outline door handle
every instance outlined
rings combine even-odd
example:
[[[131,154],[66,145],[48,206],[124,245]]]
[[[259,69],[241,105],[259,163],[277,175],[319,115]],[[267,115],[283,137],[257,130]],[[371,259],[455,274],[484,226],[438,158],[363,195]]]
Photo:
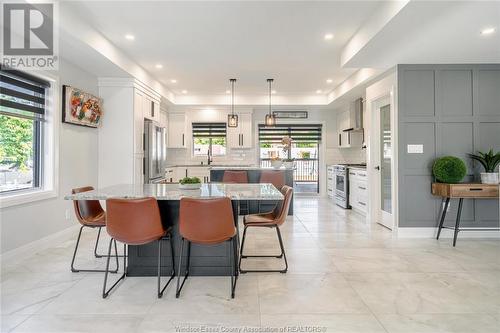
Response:
[[[377,166],[373,168],[376,170],[380,170],[380,166]]]

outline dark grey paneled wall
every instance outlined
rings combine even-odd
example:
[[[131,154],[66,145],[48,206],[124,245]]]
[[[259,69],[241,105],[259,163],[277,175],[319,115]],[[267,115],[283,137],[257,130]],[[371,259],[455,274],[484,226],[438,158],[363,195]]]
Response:
[[[473,151],[494,149],[500,152],[500,64],[480,64],[476,65],[398,65],[399,167],[399,227],[435,227],[440,201],[431,195],[432,174],[431,169],[433,161],[436,157],[447,155],[459,156],[466,161],[468,168],[467,180],[479,180],[473,177],[479,174],[480,168],[469,160],[466,154]],[[477,226],[490,227],[499,225],[499,200],[465,200],[462,218],[463,226]],[[424,144],[424,154],[407,154],[407,144]],[[452,207],[447,219],[454,220],[457,202],[452,202]]]

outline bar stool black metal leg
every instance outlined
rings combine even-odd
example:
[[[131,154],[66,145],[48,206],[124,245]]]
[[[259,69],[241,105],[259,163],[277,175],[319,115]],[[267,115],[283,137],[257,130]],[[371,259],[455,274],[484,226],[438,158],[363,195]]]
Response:
[[[107,299],[107,297],[111,291],[118,283],[124,279],[125,279],[126,273],[126,258],[124,255],[124,271],[122,275],[118,279],[107,291],[106,289],[107,281],[109,270],[109,265],[111,254],[111,248],[114,241],[115,245],[115,251],[116,249],[116,241],[112,237],[109,244],[107,260],[104,278],[102,297]],[[124,243],[124,254],[126,254],[126,246]]]
[[[105,272],[105,270],[91,269],[83,269],[75,268],[74,264],[75,262],[78,248],[81,237],[82,232],[85,227],[83,224],[80,228],[75,247],[71,263],[71,271],[74,272]],[[115,270],[111,271],[108,272],[112,273],[117,273],[119,268],[118,258],[118,254],[115,246],[115,253],[116,261],[117,265]]]
[[[174,279],[175,275],[175,269],[174,254],[173,250],[172,239],[170,235],[168,239],[170,243],[171,254],[172,258],[172,268],[171,275],[169,279],[166,283],[164,287],[161,289],[161,281],[160,283],[161,275],[161,241],[163,240],[159,240],[158,249],[158,298],[162,297],[165,290],[172,280]]]
[[[98,234],[96,240],[94,251],[94,255],[96,258],[100,258],[108,256],[105,254],[98,254],[97,251],[100,238],[101,231],[102,227],[98,227]],[[122,257],[122,255],[118,255],[118,257]]]
[[[241,261],[243,257],[243,253],[245,241],[247,229],[249,227],[245,226],[241,242],[240,252],[239,259],[238,268],[240,271],[240,273],[245,273],[245,272],[241,270]]]
[[[179,298],[182,288],[189,275],[190,252],[190,249],[191,245],[189,241],[188,242],[187,261],[185,273],[182,283],[181,285],[180,282],[180,273],[182,266],[182,260],[184,249],[184,244],[185,240],[186,239],[182,238],[181,245],[181,247],[179,259],[179,273],[177,281],[176,298]]]
[[[457,239],[458,233],[460,230],[460,221],[462,208],[463,202],[463,198],[460,198],[459,201],[458,207],[456,220],[454,233],[453,246],[455,247]]]
[[[285,264],[285,269],[279,272],[282,273],[286,273],[288,269],[288,265],[287,260],[283,243],[281,233],[279,227],[276,227],[279,241],[283,257]]]
[[[231,298],[235,298],[235,289],[237,281],[238,276],[237,275],[237,271],[236,262],[235,260],[231,260],[231,256],[229,256],[231,263],[232,270],[231,275]],[[233,255],[235,258],[238,254],[236,241],[237,241],[236,236],[230,239]]]
[[[445,198],[441,206],[441,210],[440,218],[437,235],[436,239],[439,239],[441,231],[442,230],[446,215],[447,211],[449,206],[450,198]]]

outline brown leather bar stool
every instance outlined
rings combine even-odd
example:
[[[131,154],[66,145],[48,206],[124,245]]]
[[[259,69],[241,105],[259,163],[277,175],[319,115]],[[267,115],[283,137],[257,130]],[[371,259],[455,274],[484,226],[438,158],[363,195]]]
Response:
[[[273,184],[279,191],[285,184],[285,176],[283,171],[281,170],[262,170],[260,176],[259,183],[269,183]],[[261,203],[259,200],[258,208],[259,214],[261,211]]]
[[[106,227],[108,234],[112,237],[109,244],[108,255],[110,254],[112,242],[120,241],[124,246],[124,253],[127,254],[127,245],[143,245],[156,241],[158,245],[157,278],[158,298],[161,298],[165,289],[173,279],[175,275],[175,267],[171,228],[165,229],[162,224],[159,208],[156,199],[152,198],[142,198],[140,199],[109,199],[106,201],[107,211],[107,223]],[[169,239],[170,245],[172,272],[170,278],[162,289],[161,286],[161,244],[164,239]],[[127,272],[126,257],[124,257],[124,271],[120,278],[107,290],[106,289],[109,265],[109,257],[108,257],[103,286],[103,298],[107,297],[111,291],[119,282],[125,278]]]
[[[291,187],[284,185],[281,190],[281,191],[284,196],[284,200],[274,208],[271,212],[247,215],[245,216],[243,221],[244,225],[244,229],[241,246],[240,253],[239,268],[241,273],[254,272],[274,272],[287,273],[288,265],[281,235],[280,227],[286,220],[291,200],[292,200],[293,190]],[[243,253],[246,234],[248,227],[260,227],[275,228],[277,233],[278,238],[281,251],[281,255],[244,255]],[[283,258],[285,263],[285,268],[280,270],[243,270],[241,267],[241,262],[242,258],[253,258],[259,258],[271,257],[276,258]]]
[[[229,257],[232,269],[231,280],[231,297],[234,298],[237,276],[236,259],[238,254],[237,245],[237,231],[234,220],[232,207],[230,198],[223,198],[204,199],[182,198],[180,201],[179,226],[179,232],[182,238],[179,257],[179,274],[177,280],[177,284],[176,299],[180,296],[181,289],[189,275],[191,248],[191,243],[203,245],[210,245],[231,242],[233,259],[229,254]],[[180,274],[184,249],[184,242],[188,242],[186,268],[184,278],[180,285]]]
[[[73,200],[75,214],[78,220],[81,225],[77,239],[71,263],[71,272],[104,272],[104,270],[88,269],[83,269],[75,268],[74,265],[79,244],[82,232],[85,227],[95,229],[93,228],[98,228],[98,232],[94,250],[94,254],[96,258],[100,258],[106,255],[99,255],[97,251],[101,230],[101,228],[106,226],[106,214],[98,200]],[[90,186],[72,189],[72,194],[75,194],[95,190]],[[116,270],[110,272],[117,273],[119,265],[117,249],[115,243]]]
[[[247,171],[243,171],[225,170],[223,176],[223,178],[222,182],[225,183],[248,183],[248,176]],[[243,207],[247,214],[250,212],[249,209],[249,201],[245,201],[245,205],[242,205],[242,203],[240,200],[239,207],[240,211]]]

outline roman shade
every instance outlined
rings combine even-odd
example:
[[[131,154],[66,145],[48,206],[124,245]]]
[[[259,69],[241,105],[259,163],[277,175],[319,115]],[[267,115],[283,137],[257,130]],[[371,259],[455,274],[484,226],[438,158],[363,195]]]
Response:
[[[283,138],[288,136],[295,142],[320,142],[322,134],[322,124],[277,124],[272,127],[267,127],[263,124],[259,124],[259,141],[262,143],[274,143],[281,142]]]
[[[38,118],[44,115],[45,111],[46,97],[46,90],[50,85],[50,83],[22,72],[10,70],[5,70],[3,67],[0,71],[0,114],[9,115],[26,118]]]
[[[226,137],[226,123],[220,122],[222,123],[192,123],[192,130],[193,138],[199,138],[222,137]]]

